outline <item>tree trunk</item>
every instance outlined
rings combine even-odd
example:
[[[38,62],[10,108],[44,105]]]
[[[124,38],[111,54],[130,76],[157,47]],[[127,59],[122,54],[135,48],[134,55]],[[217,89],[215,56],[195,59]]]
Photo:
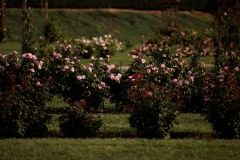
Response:
[[[3,36],[2,43],[6,43],[6,1],[8,0],[2,0],[2,19],[1,26],[3,30]]]
[[[25,42],[25,38],[26,30],[25,32],[26,18],[26,14],[27,4],[27,0],[22,0],[22,49],[21,53],[24,54],[23,51],[24,53],[24,46],[26,45]]]
[[[45,22],[47,26],[48,23],[48,0],[45,0]]]

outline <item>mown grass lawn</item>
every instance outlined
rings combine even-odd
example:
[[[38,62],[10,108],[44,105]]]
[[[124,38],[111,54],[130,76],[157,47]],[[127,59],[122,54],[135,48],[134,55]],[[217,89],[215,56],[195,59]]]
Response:
[[[2,43],[0,43],[0,54],[4,55],[5,54],[9,54],[13,52],[13,51],[17,51],[20,55],[21,53],[21,43],[19,42],[8,42],[4,44]]]
[[[150,139],[128,138],[109,138],[103,139],[99,138],[85,139],[65,139],[47,138],[45,139],[6,139],[0,140],[1,147],[0,148],[0,160],[21,160],[40,159],[63,160],[68,159],[105,160],[113,160],[111,159],[121,160],[125,159],[130,160],[185,160],[240,160],[240,140],[208,140],[204,139],[200,140],[194,139],[174,139],[170,140]]]
[[[103,125],[100,129],[101,133],[111,138],[92,138],[80,139],[56,138],[52,137],[48,138],[18,139],[0,139],[0,160],[7,160],[49,159],[53,160],[68,159],[105,160],[110,160],[114,159],[119,160],[125,159],[134,160],[157,160],[161,159],[166,160],[213,160],[236,160],[240,159],[240,140],[224,140],[213,138],[211,136],[211,127],[209,123],[205,121],[203,117],[198,114],[183,113],[179,117],[179,124],[175,126],[171,132],[171,134],[178,137],[173,137],[170,139],[150,139],[138,138],[134,135],[136,134],[134,129],[130,128],[128,121],[129,114],[98,114],[103,119]],[[53,115],[54,121],[53,126],[49,126],[51,130],[59,131],[57,123],[57,117],[60,115]],[[134,137],[123,138],[124,135],[131,135]]]

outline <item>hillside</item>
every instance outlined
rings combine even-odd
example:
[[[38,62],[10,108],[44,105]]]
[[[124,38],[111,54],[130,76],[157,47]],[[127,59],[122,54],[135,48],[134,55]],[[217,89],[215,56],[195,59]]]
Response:
[[[101,36],[105,34],[110,34],[115,37],[122,41],[137,43],[141,43],[141,36],[150,37],[160,32],[161,26],[161,11],[146,11],[128,10],[106,9],[89,9],[83,10],[57,9],[50,9],[49,12],[49,17],[54,19],[61,32],[62,32],[66,39],[70,38],[87,37],[89,38],[97,36]],[[183,27],[190,28],[195,28],[197,31],[202,32],[207,28],[212,27],[213,16],[208,14],[203,13],[193,11],[195,12],[179,12],[179,21]],[[21,9],[9,9],[7,17],[8,41],[19,41],[21,38]],[[44,20],[45,11],[40,9],[36,9],[31,11],[33,16],[32,20],[35,27],[35,31],[36,35],[41,36],[43,32]]]

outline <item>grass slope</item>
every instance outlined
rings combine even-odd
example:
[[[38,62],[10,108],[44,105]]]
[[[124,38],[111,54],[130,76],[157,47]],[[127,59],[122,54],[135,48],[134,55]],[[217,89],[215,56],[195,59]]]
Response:
[[[49,17],[54,19],[60,31],[62,32],[66,39],[73,38],[85,37],[89,38],[101,36],[109,34],[123,42],[129,43],[131,47],[122,50],[111,59],[111,63],[126,65],[130,64],[132,60],[128,54],[130,50],[142,44],[142,34],[146,38],[153,37],[160,32],[160,29],[162,25],[161,18],[161,11],[146,11],[128,10],[106,9],[68,10],[60,9],[51,9],[49,12]],[[7,25],[8,35],[6,44],[0,44],[0,54],[8,54],[15,50],[21,53],[21,43],[20,45],[21,37],[21,9],[9,9],[7,16]],[[213,16],[207,14],[194,11],[192,12],[179,12],[179,21],[183,27],[192,28],[199,32],[204,32],[204,30],[212,27]],[[40,37],[43,33],[44,19],[45,11],[40,9],[32,9],[32,14],[33,16],[32,21],[35,27],[35,34]],[[91,61],[83,59],[82,63],[87,64]]]
[[[142,42],[141,36],[149,37],[153,36],[160,31],[161,25],[161,17],[158,11],[151,11],[151,12],[124,10],[108,10],[104,9],[102,10],[98,9],[80,10],[68,10],[60,9],[58,10],[49,10],[49,18],[54,18],[57,23],[59,28],[67,39],[70,38],[74,38],[85,37],[89,38],[98,36],[102,36],[105,34],[111,34],[112,36],[117,38],[121,41],[129,42],[138,44]],[[197,30],[201,30],[212,27],[212,17],[206,16],[200,16],[194,12],[190,14],[185,12],[179,14],[179,22],[184,26],[182,27],[193,28],[193,27]],[[21,9],[9,9],[7,16],[7,28],[9,32],[7,40],[10,41],[19,41],[21,38]],[[32,20],[35,27],[36,27],[35,32],[37,35],[41,35],[43,31],[43,27],[45,22],[44,17],[45,13],[44,10],[38,9],[33,9],[32,12],[33,18]]]

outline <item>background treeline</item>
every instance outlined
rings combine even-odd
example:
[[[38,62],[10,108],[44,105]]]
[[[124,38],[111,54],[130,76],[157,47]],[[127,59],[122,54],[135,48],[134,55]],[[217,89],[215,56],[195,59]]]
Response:
[[[120,0],[122,1],[116,0],[64,0],[49,0],[49,8],[120,8],[131,9],[152,10],[156,10],[161,9],[160,0]],[[209,12],[213,12],[217,10],[217,0],[181,0],[179,7],[180,10],[190,10],[194,9],[195,10]],[[46,0],[29,0],[28,2],[28,6],[35,8],[40,8],[44,7],[44,1]],[[7,3],[7,7],[12,8],[17,8],[21,7],[22,1],[23,0],[8,0]]]

